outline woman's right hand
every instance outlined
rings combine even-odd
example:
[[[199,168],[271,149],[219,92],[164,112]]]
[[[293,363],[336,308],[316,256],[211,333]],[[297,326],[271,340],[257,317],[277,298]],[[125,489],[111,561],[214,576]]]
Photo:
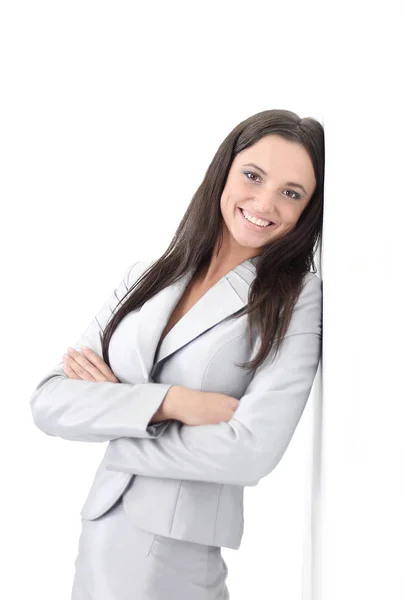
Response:
[[[177,386],[181,388],[173,397],[174,402],[171,407],[172,418],[179,420],[187,425],[193,425],[216,424],[229,421],[232,417],[238,406],[238,400],[225,394],[220,393],[196,391],[185,387]]]

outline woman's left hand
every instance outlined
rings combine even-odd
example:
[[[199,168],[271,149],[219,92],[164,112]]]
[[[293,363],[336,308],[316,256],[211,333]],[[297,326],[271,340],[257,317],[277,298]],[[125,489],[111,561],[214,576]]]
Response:
[[[79,346],[84,354],[81,354],[73,348],[68,348],[68,354],[63,356],[64,371],[67,377],[72,379],[92,381],[120,383],[119,381],[105,362],[91,349],[85,346]]]

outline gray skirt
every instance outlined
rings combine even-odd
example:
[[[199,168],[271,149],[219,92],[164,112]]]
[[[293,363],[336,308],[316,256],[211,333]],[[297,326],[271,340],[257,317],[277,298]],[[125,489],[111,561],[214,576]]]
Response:
[[[75,565],[75,572],[71,596],[71,600],[187,600],[229,600],[229,593],[226,584],[228,569],[222,556],[220,547],[174,539],[143,530],[132,523],[123,509],[122,497],[106,513],[96,520],[82,520],[82,526]]]

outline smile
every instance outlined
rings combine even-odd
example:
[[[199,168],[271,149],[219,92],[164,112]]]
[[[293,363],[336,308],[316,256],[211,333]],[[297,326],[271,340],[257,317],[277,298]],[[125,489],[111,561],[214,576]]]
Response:
[[[265,229],[271,228],[275,228],[276,227],[275,223],[270,222],[266,225],[260,224],[255,223],[247,218],[243,213],[243,210],[240,208],[238,208],[238,211],[242,219],[244,224],[250,229],[254,231],[261,231],[261,232]]]

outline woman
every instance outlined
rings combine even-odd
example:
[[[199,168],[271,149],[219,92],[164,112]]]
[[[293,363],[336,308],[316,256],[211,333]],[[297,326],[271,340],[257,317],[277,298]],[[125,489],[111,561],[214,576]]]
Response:
[[[82,526],[72,593],[73,600],[179,599],[206,600],[229,598],[226,567],[220,547],[239,548],[243,530],[243,488],[255,484],[277,466],[289,443],[306,404],[320,359],[322,330],[321,283],[314,271],[314,253],[320,240],[323,213],[324,131],[317,121],[283,110],[267,110],[251,116],[235,127],[220,145],[166,252],[157,260],[130,264],[123,278],[74,347],[37,385],[30,402],[35,424],[47,434],[77,441],[109,442],[82,511]]]

